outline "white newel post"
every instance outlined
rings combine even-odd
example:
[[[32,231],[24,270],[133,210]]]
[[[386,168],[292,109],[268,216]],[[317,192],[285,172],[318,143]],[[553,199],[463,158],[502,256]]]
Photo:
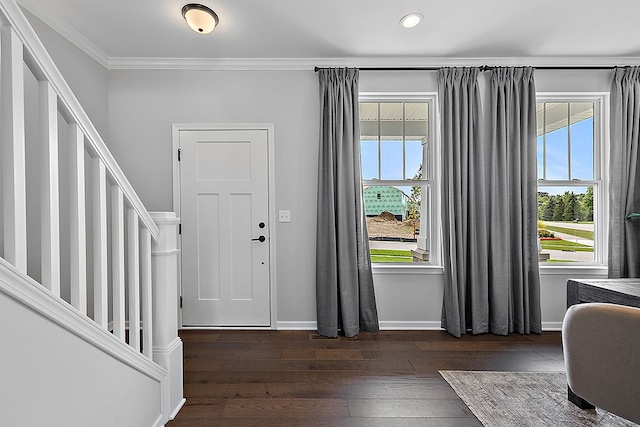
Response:
[[[179,220],[173,212],[150,212],[151,216],[159,228],[159,241],[152,244],[153,312],[153,360],[164,368],[168,370],[169,374],[163,385],[163,401],[162,406],[165,422],[174,417],[185,402],[183,395],[183,349],[182,342],[178,335],[179,285],[178,276],[178,261],[179,251],[177,243]]]

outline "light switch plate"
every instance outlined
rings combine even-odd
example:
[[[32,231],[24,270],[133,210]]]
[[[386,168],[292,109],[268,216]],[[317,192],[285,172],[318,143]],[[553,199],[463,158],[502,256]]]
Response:
[[[291,212],[288,210],[280,210],[279,213],[279,222],[283,223],[284,222],[291,222]]]

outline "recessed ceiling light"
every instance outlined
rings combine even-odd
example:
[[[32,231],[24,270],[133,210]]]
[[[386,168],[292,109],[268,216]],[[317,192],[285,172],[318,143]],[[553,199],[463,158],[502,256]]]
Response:
[[[420,23],[423,18],[423,15],[419,13],[412,13],[403,17],[400,21],[401,24],[406,28],[412,28],[416,26]]]

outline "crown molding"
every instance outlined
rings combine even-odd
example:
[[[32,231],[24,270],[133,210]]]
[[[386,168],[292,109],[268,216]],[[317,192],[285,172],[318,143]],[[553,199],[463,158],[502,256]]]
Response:
[[[316,66],[318,61],[312,58],[195,58],[151,58],[115,57],[109,59],[108,66],[109,70],[218,70],[222,71],[226,70],[233,71],[258,70],[312,70]]]
[[[570,66],[581,67],[597,66],[608,67],[630,65],[640,65],[640,57],[468,57],[464,58],[440,57],[348,57],[320,58],[175,58],[131,57],[110,57],[62,19],[44,10],[37,1],[17,0],[20,5],[44,22],[108,70],[185,70],[254,71],[307,71],[319,67],[389,68],[414,67],[479,66],[483,65],[506,66]]]
[[[401,67],[434,67],[491,65],[496,66],[527,66],[540,67],[544,66],[609,67],[631,65],[640,65],[640,57],[503,57],[469,58],[437,58],[415,57],[364,57],[342,58],[126,58],[109,58],[108,65],[109,70],[223,70],[236,71],[289,71],[312,70],[316,67],[394,68]]]
[[[110,57],[67,23],[57,16],[43,10],[38,2],[30,2],[26,5],[24,1],[17,0],[18,4],[23,8],[27,10],[61,35],[105,68],[108,68]]]

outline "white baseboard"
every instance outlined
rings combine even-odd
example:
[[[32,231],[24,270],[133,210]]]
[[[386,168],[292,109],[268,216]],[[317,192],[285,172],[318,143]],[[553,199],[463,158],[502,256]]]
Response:
[[[272,330],[276,330],[278,329],[268,326],[261,326],[257,327],[251,326],[180,326],[179,330],[229,330],[244,331],[253,331],[266,330],[264,331]]]
[[[184,379],[183,376],[183,363],[184,357],[182,340],[178,336],[165,346],[153,346],[153,358],[157,363],[168,371],[169,375],[163,384],[162,395],[162,409],[164,415],[169,417],[164,421],[167,421],[174,418],[185,403],[183,388]]]
[[[381,321],[379,324],[381,330],[441,330],[440,321]],[[317,322],[313,321],[281,321],[277,323],[277,330],[317,330]]]
[[[165,346],[161,346],[153,345],[153,354],[155,355],[157,354],[163,357],[170,354],[182,345],[182,341],[180,337],[175,337],[170,343]]]
[[[443,330],[440,321],[417,321],[413,322],[397,321],[380,321],[380,330]],[[542,331],[562,331],[562,322],[542,322]]]
[[[165,424],[162,421],[162,419],[163,417],[161,413],[156,420],[153,425],[153,427],[164,427]]]
[[[561,331],[562,329],[562,322],[543,322],[542,325],[542,330],[545,331]]]
[[[379,321],[380,330],[442,330],[440,321]]]
[[[170,420],[174,420],[177,415],[186,402],[186,398],[182,398],[180,402],[174,410],[169,417]]]
[[[280,321],[276,323],[276,330],[310,330],[314,331],[317,330],[317,321]]]
[[[440,321],[379,321],[380,330],[442,330],[441,323]],[[317,323],[314,321],[279,321],[276,326],[276,330],[317,330]],[[542,322],[542,331],[561,331],[562,327],[562,322]]]

